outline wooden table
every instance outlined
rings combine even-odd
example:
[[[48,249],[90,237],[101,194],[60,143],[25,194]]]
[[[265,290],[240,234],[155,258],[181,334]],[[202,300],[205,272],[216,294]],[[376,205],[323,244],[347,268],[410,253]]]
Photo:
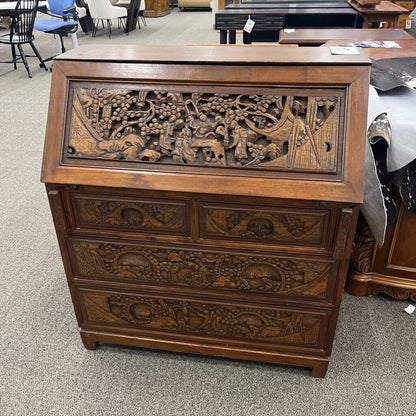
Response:
[[[279,34],[279,44],[295,44],[301,46],[319,46],[325,44],[327,41],[332,40],[353,39],[357,41],[372,40],[392,40],[413,39],[412,35],[401,29],[341,29],[296,29],[292,31],[281,30]]]
[[[136,29],[138,22],[140,11],[141,10],[142,10],[141,4],[141,0],[130,0],[127,2],[119,2],[118,1],[117,6],[127,8],[127,12],[128,12],[125,31],[127,33]]]
[[[381,1],[380,4],[373,7],[364,7],[357,4],[351,1],[347,2],[357,11],[359,12],[363,19],[362,27],[367,28],[378,27],[381,22],[386,22],[390,23],[392,27],[397,28],[399,25],[399,16],[405,13],[408,13],[408,10],[389,1]]]
[[[8,1],[0,1],[0,16],[8,16],[10,11],[15,9],[17,2],[13,1],[12,2]],[[46,9],[47,5],[47,1],[39,1],[38,6],[38,10],[45,9]]]
[[[260,3],[254,5],[253,8],[247,8],[246,4],[227,6],[226,10],[219,10],[215,15],[215,28],[220,31],[220,43],[227,43],[227,34],[229,37],[229,43],[235,43],[235,38],[236,30],[242,30],[246,22],[249,17],[256,22],[253,30],[250,34],[243,32],[243,43],[249,43],[256,41],[272,41],[277,42],[278,38],[278,32],[285,27],[357,27],[359,14],[354,10],[345,2],[325,3],[327,7],[308,7],[317,4],[308,2],[294,3],[290,4],[281,2],[273,5]],[[330,3],[337,7],[329,7]]]
[[[403,48],[362,48],[362,51],[370,58],[376,60],[392,58],[402,58],[416,56],[416,41],[415,37],[410,39],[401,39],[399,43]],[[341,43],[345,43],[354,42],[354,39],[345,39],[341,40],[332,40],[325,43],[322,47],[331,46],[337,46]]]

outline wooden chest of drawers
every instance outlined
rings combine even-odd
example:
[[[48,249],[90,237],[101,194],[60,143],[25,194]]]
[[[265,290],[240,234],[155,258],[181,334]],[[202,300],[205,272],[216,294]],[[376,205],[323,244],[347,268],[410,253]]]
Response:
[[[326,48],[283,51],[279,48],[199,47],[81,47],[59,57],[54,65],[42,176],[45,183],[82,339],[86,348],[95,349],[98,342],[105,342],[312,367],[314,376],[323,377],[327,371],[356,219],[357,204],[361,202],[369,63],[366,57],[331,56]]]

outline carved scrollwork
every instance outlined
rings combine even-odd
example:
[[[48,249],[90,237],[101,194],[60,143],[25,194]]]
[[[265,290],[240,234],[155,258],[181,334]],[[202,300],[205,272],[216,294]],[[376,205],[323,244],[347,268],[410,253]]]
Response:
[[[146,230],[167,230],[177,232],[182,232],[186,231],[186,205],[162,203],[138,202],[110,200],[76,198],[74,199],[78,214],[83,224],[100,226],[105,225],[112,226],[135,227]]]
[[[87,242],[75,240],[72,244],[75,257],[75,264],[79,274],[86,276],[105,278],[120,278],[138,280],[143,282],[164,283],[206,288],[228,288],[258,292],[283,293],[289,293],[308,296],[326,296],[331,266],[328,262],[300,260],[295,261],[283,258],[221,254],[209,252],[143,247],[134,247],[112,244]]]
[[[322,317],[313,314],[260,309],[248,307],[225,306],[206,302],[202,303],[196,302],[113,294],[84,293],[84,298],[89,319],[112,323],[122,323],[143,329],[172,330],[188,333],[230,337],[246,338],[284,343],[317,344],[319,340],[319,333],[322,322]]]
[[[69,137],[67,141],[67,157],[74,158],[105,159],[223,167],[272,168],[297,168],[333,171],[336,163],[341,104],[341,99],[335,96],[315,97],[288,95],[276,95],[273,89],[269,94],[231,94],[219,93],[134,90],[112,88],[85,88],[75,87],[73,91],[73,103]]]
[[[322,238],[323,228],[325,217],[321,215],[269,212],[216,208],[205,208],[204,218],[205,226],[205,231],[208,235],[215,236],[224,236],[238,238],[249,238],[259,240],[278,240],[283,241],[298,240],[306,242],[320,242]]]
[[[358,220],[355,234],[351,259],[350,263],[352,268],[357,271],[361,273],[369,273],[371,269],[373,258],[374,251],[376,247],[376,241],[374,236],[370,228],[360,212]]]
[[[407,289],[398,287],[390,286],[376,285],[371,288],[371,292],[370,295],[377,295],[381,293],[385,294],[399,300],[405,300],[409,298],[416,302],[416,290]]]

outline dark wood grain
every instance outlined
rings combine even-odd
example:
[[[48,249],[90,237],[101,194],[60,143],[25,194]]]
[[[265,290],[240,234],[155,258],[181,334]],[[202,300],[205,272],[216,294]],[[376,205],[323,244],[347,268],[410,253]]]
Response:
[[[300,46],[319,46],[324,44],[330,40],[343,40],[347,39],[359,41],[374,40],[392,40],[413,39],[412,35],[401,29],[347,29],[341,28],[339,29],[296,29],[292,31],[287,31],[283,30],[279,32],[279,44],[296,44]]]

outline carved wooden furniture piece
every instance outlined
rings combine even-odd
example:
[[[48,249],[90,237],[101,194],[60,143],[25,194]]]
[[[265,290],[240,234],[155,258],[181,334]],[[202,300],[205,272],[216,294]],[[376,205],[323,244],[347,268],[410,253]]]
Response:
[[[416,256],[415,252],[416,242],[416,215],[400,205],[399,214],[397,219],[387,232],[385,242],[381,248],[377,244],[371,230],[363,217],[360,216],[355,237],[354,248],[346,286],[348,293],[357,296],[371,296],[383,293],[397,299],[410,299],[416,302]]]
[[[73,303],[85,346],[94,350],[98,341],[311,367],[315,376],[323,378],[327,369],[352,242],[358,205],[362,200],[362,188],[369,63],[365,56],[331,56],[327,49],[270,48],[208,47],[127,46],[81,47],[58,57],[54,66],[42,175],[46,186]]]
[[[365,28],[379,27],[381,22],[386,22],[390,25],[388,26],[394,28],[399,28],[399,21],[400,15],[408,12],[408,10],[400,6],[389,1],[382,1],[377,5],[373,7],[365,7],[351,1],[349,3],[353,8],[359,12],[363,19],[362,27]]]
[[[406,22],[411,12],[414,10],[416,1],[414,0],[393,0],[392,2],[397,5],[406,9],[408,11],[406,12],[405,12],[399,16],[398,27],[402,28],[406,28]]]

